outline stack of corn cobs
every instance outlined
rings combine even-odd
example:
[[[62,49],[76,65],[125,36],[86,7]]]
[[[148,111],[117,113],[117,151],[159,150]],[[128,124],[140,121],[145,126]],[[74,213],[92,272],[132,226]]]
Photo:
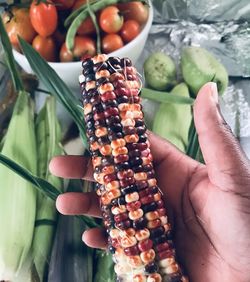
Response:
[[[98,55],[90,59],[83,60],[83,72],[79,79],[81,86],[86,126],[94,170],[94,177],[97,182],[97,192],[100,197],[101,207],[105,225],[108,235],[109,250],[113,256],[117,281],[154,282],[166,281],[171,282],[188,282],[176,260],[170,228],[161,192],[157,185],[152,162],[152,157],[144,123],[140,96],[139,98],[141,84],[136,70],[132,65],[130,60],[126,58],[121,59],[114,57],[109,58],[105,55]]]

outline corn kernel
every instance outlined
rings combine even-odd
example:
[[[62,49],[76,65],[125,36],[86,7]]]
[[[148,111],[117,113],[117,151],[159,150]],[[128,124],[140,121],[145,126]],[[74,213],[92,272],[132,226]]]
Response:
[[[141,209],[136,209],[138,210],[130,211],[129,214],[129,218],[132,220],[136,220],[142,217],[143,215],[143,210]]]
[[[135,236],[138,241],[141,241],[146,239],[150,237],[150,233],[148,229],[146,228],[144,228],[144,229],[136,231]]]
[[[131,247],[135,245],[136,245],[137,241],[135,237],[133,236],[128,236],[120,238],[120,243],[123,248]]]
[[[153,249],[151,249],[147,251],[141,253],[140,256],[141,260],[146,264],[150,263],[151,262],[155,259],[155,253]]]
[[[110,72],[107,70],[101,70],[97,72],[96,71],[95,78],[98,79],[102,77],[108,77],[106,78],[110,77]]]
[[[133,192],[135,193],[132,193],[125,195],[125,201],[128,203],[135,202],[133,201],[138,201],[139,199],[139,194],[137,192]]]
[[[113,91],[114,89],[113,84],[109,83],[104,83],[106,84],[102,84],[99,88],[99,93],[102,94],[103,94],[108,91]]]

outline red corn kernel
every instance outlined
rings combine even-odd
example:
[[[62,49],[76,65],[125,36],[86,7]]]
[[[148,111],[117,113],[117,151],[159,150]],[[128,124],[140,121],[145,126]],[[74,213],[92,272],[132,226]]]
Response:
[[[148,189],[144,189],[144,190],[138,192],[139,194],[140,199],[146,197],[148,195],[147,190]]]
[[[157,200],[157,208],[160,209],[160,208],[164,208],[165,205],[164,204],[163,200],[159,200],[158,202]]]
[[[147,149],[148,147],[147,143],[139,143],[137,144],[136,145],[137,149],[140,149],[138,150],[143,151]]]
[[[125,135],[129,135],[137,133],[136,132],[136,128],[132,126],[126,126],[123,128],[123,132]]]
[[[96,121],[97,120],[101,120],[105,118],[105,116],[103,112],[99,113],[95,113],[93,116],[94,120]]]
[[[149,153],[147,157],[151,162],[153,161],[153,157],[151,153]]]
[[[126,213],[120,213],[122,214],[115,215],[114,218],[115,222],[118,223],[124,221],[128,219],[128,214]]]
[[[115,91],[115,93],[118,97],[121,96],[128,96],[129,89],[123,88],[125,87],[121,87],[116,89],[115,89],[114,93]]]
[[[132,103],[134,104],[130,104],[130,110],[133,111],[140,111],[142,107],[141,106],[141,105],[137,103]]]
[[[139,140],[139,136],[137,134],[134,134],[130,135],[126,135],[124,138],[127,143],[137,143]]]
[[[159,219],[154,219],[156,220],[148,221],[147,226],[149,229],[153,229],[158,227],[161,226],[161,220]]]
[[[146,240],[141,241],[138,243],[138,247],[141,252],[144,252],[150,250],[153,246],[153,241],[149,239],[144,239]]]
[[[158,253],[157,256],[159,260],[162,260],[167,258],[171,258],[173,255],[173,254],[172,250],[165,250],[163,251]]]
[[[110,145],[105,145],[100,148],[100,153],[105,156],[110,155],[111,155],[112,149]]]
[[[133,211],[139,209],[141,206],[141,202],[139,201],[135,201],[135,202],[128,203],[127,202],[126,207],[128,211]]]
[[[117,238],[112,238],[111,241],[112,246],[115,248],[119,247],[120,246],[119,241]]]
[[[114,87],[117,89],[126,87],[126,81],[123,79],[117,79],[119,80],[115,80],[113,83]]]
[[[154,199],[153,195],[148,195],[140,199],[142,205],[143,204],[144,205],[150,203],[154,201]]]
[[[141,153],[143,157],[147,157],[148,156],[150,152],[149,148],[145,150],[141,152]]]
[[[108,91],[104,93],[101,95],[101,99],[103,103],[104,102],[111,100],[115,100],[116,98],[116,96],[114,92],[112,91]]]
[[[134,183],[135,183],[134,177],[128,177],[130,178],[121,179],[120,182],[120,186],[123,187],[123,188],[133,184]]]
[[[116,164],[119,163],[127,162],[129,159],[129,157],[126,153],[125,155],[121,155],[117,156],[114,157],[114,161]]]
[[[119,114],[119,110],[116,108],[108,108],[108,109],[104,111],[104,114],[106,118],[111,116],[115,116]]]
[[[102,169],[102,174],[103,172],[106,176],[106,174],[110,174],[114,172],[115,171],[114,166],[110,165],[112,166],[104,166]]]
[[[150,179],[155,178],[155,172],[153,171],[148,171],[147,174],[147,178]]]
[[[170,249],[168,248],[170,248],[168,243],[166,242],[156,245],[156,247],[155,247],[158,253],[159,252],[165,251]]]
[[[105,175],[103,179],[104,179],[104,183],[106,184],[112,181],[116,180],[116,174],[112,173],[113,174],[109,174]]]
[[[125,230],[131,227],[131,223],[130,220],[126,220],[121,222],[115,224],[115,225],[118,229]]]
[[[136,244],[135,246],[129,247],[124,249],[124,253],[128,256],[134,256],[139,255],[139,250]]]
[[[113,156],[124,155],[128,154],[128,149],[125,147],[120,147],[113,149],[112,154]]]
[[[161,208],[157,210],[159,214],[159,216],[166,216],[166,209],[165,208]]]
[[[134,173],[133,170],[129,169],[127,170],[119,171],[117,174],[118,179],[122,179],[126,178],[133,177]]]

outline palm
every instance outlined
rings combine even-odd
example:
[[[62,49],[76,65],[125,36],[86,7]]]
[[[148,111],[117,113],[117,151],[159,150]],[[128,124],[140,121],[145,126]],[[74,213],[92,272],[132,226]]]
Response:
[[[172,209],[172,221],[174,225],[174,240],[176,244],[177,254],[180,260],[185,267],[192,282],[205,281],[244,281],[244,272],[247,278],[250,268],[247,264],[250,260],[250,253],[248,256],[248,250],[250,242],[249,234],[250,226],[250,220],[247,215],[247,211],[241,211],[236,208],[244,202],[244,206],[249,206],[248,213],[250,210],[250,200],[246,199],[217,187],[211,183],[205,166],[191,161],[187,161],[187,157],[179,158],[173,154],[171,162],[173,164],[171,168],[169,159],[162,160],[157,168],[157,173],[160,187],[162,188],[166,201]],[[241,238],[240,248],[238,247],[239,237]],[[233,202],[235,205],[235,210],[232,206]],[[247,268],[242,267],[242,262]],[[241,263],[239,268],[239,258]]]

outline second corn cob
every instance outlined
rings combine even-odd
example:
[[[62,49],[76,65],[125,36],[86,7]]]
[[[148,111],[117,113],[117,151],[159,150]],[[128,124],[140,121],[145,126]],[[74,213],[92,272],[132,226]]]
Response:
[[[117,281],[154,282],[164,281],[169,282],[188,282],[176,260],[175,250],[173,244],[171,230],[161,193],[156,180],[152,162],[153,160],[150,150],[150,145],[147,137],[139,95],[141,86],[135,69],[128,58],[121,59],[114,57],[109,58],[105,55],[98,55],[91,59],[83,60],[83,72],[79,79],[81,87],[87,133],[94,170],[94,177],[97,182],[97,192],[100,197],[100,202],[105,226],[108,233],[109,250],[113,256]]]

